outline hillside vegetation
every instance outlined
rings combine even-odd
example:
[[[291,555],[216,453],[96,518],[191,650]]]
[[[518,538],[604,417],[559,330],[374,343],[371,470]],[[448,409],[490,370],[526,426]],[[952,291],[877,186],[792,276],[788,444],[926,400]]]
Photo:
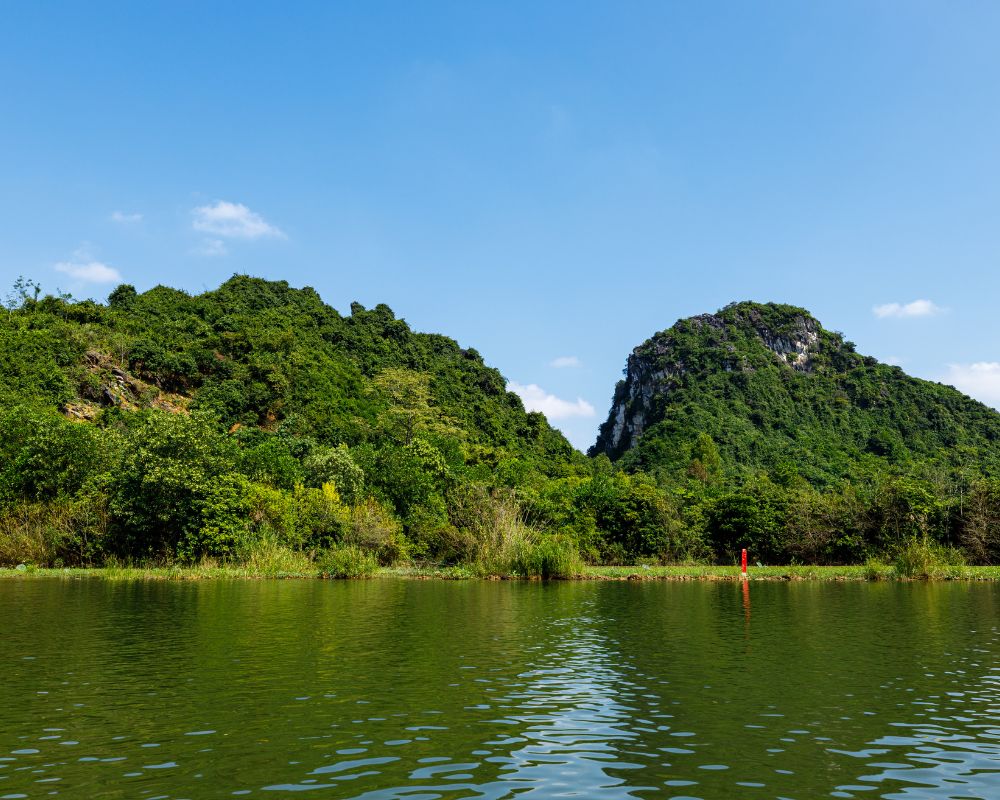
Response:
[[[709,434],[717,444],[729,477],[738,478],[761,468],[783,476],[799,476],[820,487],[869,475],[873,469],[921,470],[956,475],[969,468],[995,475],[1000,467],[1000,414],[950,387],[907,376],[901,369],[862,355],[841,334],[827,331],[805,309],[779,304],[734,303],[718,312],[682,320],[636,348],[629,359],[625,378],[616,388],[612,411],[594,448],[633,469],[682,468],[685,445],[700,433]],[[616,420],[623,419],[616,436]]]
[[[1000,561],[1000,485],[996,480],[1000,415],[948,388],[915,380],[862,356],[799,308],[742,304],[679,323],[635,350],[591,459],[577,452],[537,413],[529,413],[478,353],[442,335],[415,333],[384,304],[342,316],[310,290],[238,275],[215,290],[194,296],[161,286],[141,294],[123,284],[103,304],[43,294],[30,282],[18,281],[0,325],[0,564],[89,565],[108,563],[238,563],[260,573],[315,571],[340,576],[370,573],[378,564],[432,563],[480,574],[569,575],[584,559],[594,564],[731,562],[742,545],[762,562],[857,563],[867,558]]]

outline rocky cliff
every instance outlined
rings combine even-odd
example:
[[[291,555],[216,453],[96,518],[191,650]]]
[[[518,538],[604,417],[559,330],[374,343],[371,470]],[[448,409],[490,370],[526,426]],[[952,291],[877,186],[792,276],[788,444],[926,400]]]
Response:
[[[671,328],[656,334],[634,350],[628,357],[624,380],[617,384],[608,420],[601,426],[598,440],[591,453],[604,453],[614,458],[635,445],[651,421],[658,421],[658,414],[673,387],[677,386],[692,367],[685,355],[692,355],[681,342],[682,337],[690,338],[692,334],[716,350],[713,356],[721,370],[728,371],[752,371],[754,361],[746,351],[746,334],[755,337],[760,346],[772,353],[774,362],[800,372],[810,372],[812,365],[812,357],[819,347],[821,324],[803,309],[773,304],[735,303],[715,314],[703,314],[679,321]],[[699,364],[704,361],[704,354],[700,354]]]
[[[689,456],[690,443],[701,433],[711,434],[731,468],[783,467],[821,483],[857,472],[857,466],[874,456],[902,464],[915,457],[952,460],[960,443],[995,459],[1000,439],[1000,415],[950,388],[909,377],[899,369],[858,354],[840,333],[827,330],[805,309],[787,305],[743,302],[730,305],[713,314],[704,314],[681,320],[634,349],[614,393],[609,413],[590,455],[604,454],[633,468],[680,468]]]

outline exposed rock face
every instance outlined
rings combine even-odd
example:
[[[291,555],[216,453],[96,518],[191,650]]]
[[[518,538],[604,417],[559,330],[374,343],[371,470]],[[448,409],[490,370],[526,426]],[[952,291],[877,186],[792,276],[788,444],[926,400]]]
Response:
[[[646,428],[662,419],[662,400],[692,369],[705,370],[706,350],[716,368],[728,371],[751,371],[756,368],[754,357],[765,351],[770,359],[796,371],[811,372],[812,357],[820,343],[821,324],[804,310],[786,306],[741,303],[728,306],[717,314],[705,314],[678,321],[672,328],[657,334],[635,349],[628,358],[624,379],[617,384],[608,419],[601,427],[597,442],[590,452],[592,456],[603,452],[614,459],[635,445]],[[694,351],[689,343],[693,338],[698,344],[698,364],[692,365],[687,362]],[[781,324],[774,325],[776,315]]]
[[[119,367],[111,355],[90,349],[84,355],[87,379],[81,382],[79,389],[79,399],[65,404],[61,411],[71,419],[92,421],[97,418],[102,408],[115,407],[132,410],[147,406],[174,413],[186,413],[191,398],[166,392],[151,384],[145,382]]]

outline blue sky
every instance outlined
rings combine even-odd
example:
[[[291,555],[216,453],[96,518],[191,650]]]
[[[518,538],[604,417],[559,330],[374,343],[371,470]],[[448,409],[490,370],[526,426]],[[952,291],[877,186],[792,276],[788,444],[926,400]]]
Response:
[[[315,287],[337,309],[385,302],[418,330],[440,332],[476,348],[582,449],[592,443],[630,349],[677,319],[745,298],[805,305],[829,328],[843,331],[865,353],[896,362],[912,374],[953,384],[993,405],[1000,405],[1000,269],[1000,4],[989,2],[535,2],[475,3],[451,3],[8,3],[0,27],[0,287],[23,274],[52,289],[103,299],[119,279],[145,289],[160,283],[200,292],[238,271]]]

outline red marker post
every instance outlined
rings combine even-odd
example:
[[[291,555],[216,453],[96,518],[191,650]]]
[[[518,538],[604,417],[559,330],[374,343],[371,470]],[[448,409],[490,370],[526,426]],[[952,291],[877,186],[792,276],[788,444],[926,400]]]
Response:
[[[748,580],[747,567],[747,550],[743,547],[741,557],[741,576],[743,580]]]

